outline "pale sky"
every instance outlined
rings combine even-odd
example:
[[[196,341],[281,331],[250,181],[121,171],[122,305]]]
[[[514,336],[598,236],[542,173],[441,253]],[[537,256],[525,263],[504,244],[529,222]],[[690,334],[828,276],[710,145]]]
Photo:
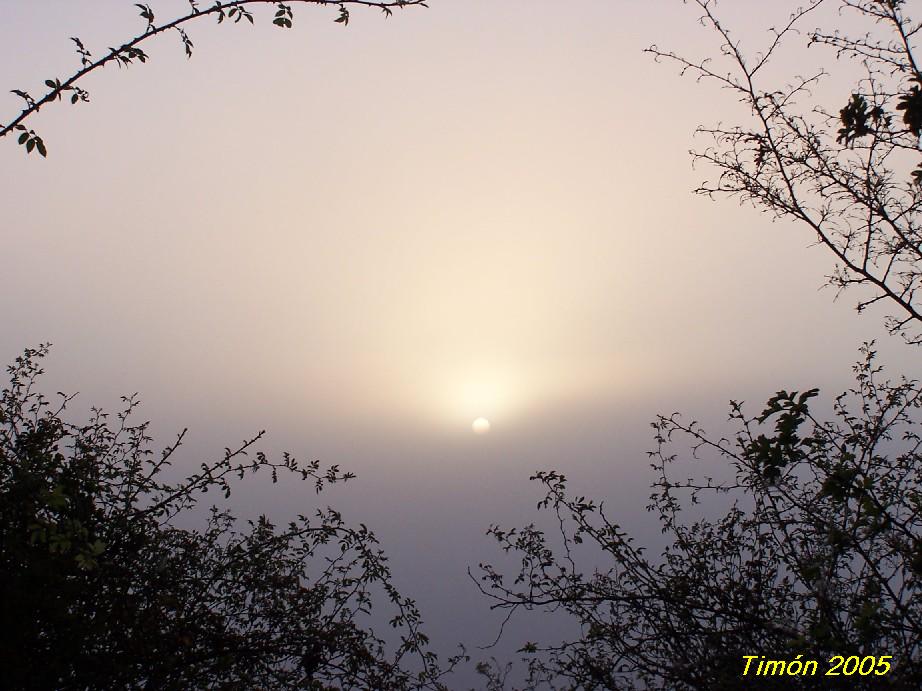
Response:
[[[464,568],[496,556],[483,532],[491,522],[529,523],[538,496],[527,475],[554,466],[622,512],[625,525],[643,526],[652,416],[678,409],[719,426],[730,397],[759,403],[780,388],[845,388],[861,341],[882,336],[876,315],[856,317],[849,297],[818,290],[832,265],[807,232],[726,200],[713,203],[690,193],[712,171],[690,167],[695,125],[741,117],[730,95],[684,78],[640,52],[651,43],[702,56],[716,45],[679,0],[432,0],[430,9],[410,8],[385,21],[378,12],[355,10],[348,29],[333,23],[334,10],[297,6],[294,30],[272,28],[270,11],[257,12],[257,26],[189,25],[196,52],[187,62],[177,36],[165,36],[146,46],[149,64],[97,72],[84,82],[92,103],[49,107],[30,123],[46,140],[49,158],[27,157],[10,137],[0,143],[2,229],[0,358],[7,363],[26,346],[52,341],[48,385],[112,409],[120,394],[140,391],[160,442],[189,426],[188,462],[266,427],[267,447],[353,469],[360,479],[333,496],[338,508],[376,528],[405,590],[416,595],[441,650],[461,639],[475,646],[492,640],[497,620],[467,581]],[[13,87],[40,93],[44,79],[65,76],[79,66],[70,35],[98,53],[144,28],[130,1],[0,0],[0,122],[18,112]],[[256,487],[235,499],[242,513],[300,511],[314,499],[305,487]],[[741,36],[755,38],[791,4],[747,1],[728,7]],[[882,349],[894,370],[919,375],[912,352],[884,335]],[[164,19],[187,7],[185,2],[157,0],[150,3]],[[472,435],[471,421],[483,415],[492,423],[490,434]]]

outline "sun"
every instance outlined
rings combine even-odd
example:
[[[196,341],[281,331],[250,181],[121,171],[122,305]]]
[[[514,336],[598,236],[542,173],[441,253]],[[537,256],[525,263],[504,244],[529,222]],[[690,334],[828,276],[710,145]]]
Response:
[[[483,417],[478,417],[473,421],[472,425],[472,429],[475,434],[482,435],[486,434],[490,431],[491,427],[490,421]]]

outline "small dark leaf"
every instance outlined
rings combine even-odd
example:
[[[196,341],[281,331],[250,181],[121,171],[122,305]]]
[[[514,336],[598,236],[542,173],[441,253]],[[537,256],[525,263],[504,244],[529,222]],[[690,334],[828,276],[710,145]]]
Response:
[[[35,103],[31,96],[26,92],[18,89],[15,89],[10,92],[22,98],[26,101],[28,105],[32,106]]]
[[[838,131],[837,142],[847,146],[859,138],[867,135],[874,131],[868,126],[872,115],[868,111],[868,104],[865,98],[860,94],[854,93],[849,103],[840,110],[840,120],[843,126]],[[879,118],[874,118],[875,123]]]
[[[906,93],[901,96],[895,109],[904,111],[903,120],[908,129],[916,136],[922,136],[922,91],[917,83]]]

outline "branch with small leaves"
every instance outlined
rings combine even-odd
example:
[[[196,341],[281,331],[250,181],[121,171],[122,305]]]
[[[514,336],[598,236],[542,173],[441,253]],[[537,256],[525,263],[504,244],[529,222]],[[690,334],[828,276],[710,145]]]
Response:
[[[89,74],[110,63],[115,63],[121,67],[148,60],[148,54],[138,46],[165,32],[174,31],[179,35],[187,57],[191,58],[194,45],[184,25],[209,15],[216,17],[219,24],[227,20],[237,23],[244,21],[254,25],[255,19],[251,8],[260,5],[269,5],[275,8],[273,24],[282,28],[292,28],[294,17],[293,7],[299,4],[328,6],[337,10],[336,23],[348,25],[350,17],[349,6],[367,7],[380,10],[388,18],[395,10],[414,6],[427,7],[425,0],[292,0],[286,3],[275,0],[244,0],[218,1],[209,7],[203,8],[198,1],[191,0],[188,14],[158,24],[153,10],[149,4],[135,3],[146,26],[142,33],[116,47],[111,47],[100,57],[95,60],[80,38],[72,37],[81,65],[80,69],[64,79],[49,79],[44,83],[51,89],[39,97],[34,98],[25,91],[17,89],[11,91],[25,100],[25,106],[19,114],[6,124],[0,125],[0,137],[20,133],[19,139],[29,153],[36,151],[45,157],[48,153],[43,140],[33,131],[22,124],[46,105],[61,98],[63,92],[71,92],[70,103],[89,102],[89,93],[76,84]]]
[[[894,0],[815,0],[795,11],[779,29],[771,29],[766,49],[748,53],[718,15],[715,0],[695,0],[702,25],[713,31],[719,42],[719,59],[691,59],[654,46],[647,50],[657,59],[677,64],[682,73],[731,91],[751,117],[746,125],[699,127],[696,133],[710,139],[710,146],[693,152],[694,160],[712,166],[719,174],[716,181],[705,181],[695,192],[710,197],[734,197],[779,218],[788,218],[807,227],[837,262],[826,282],[839,292],[858,287],[866,290],[857,303],[859,313],[878,303],[888,303],[895,311],[884,318],[887,328],[914,344],[922,344],[922,166],[918,165],[922,127],[922,81],[915,52],[922,24],[907,15],[905,3]],[[825,69],[791,79],[788,84],[767,83],[767,66],[804,32],[809,45],[833,48],[829,69],[841,72],[852,69],[855,86],[843,108],[825,108],[814,100],[818,85],[829,75]],[[803,30],[805,21],[823,6],[834,6],[864,26],[866,33],[854,36],[841,31]]]
[[[656,445],[649,455],[654,473],[649,509],[659,522],[666,544],[657,556],[650,555],[594,501],[570,492],[566,478],[554,470],[535,474],[544,494],[537,509],[550,512],[559,529],[545,532],[534,525],[509,529],[493,526],[488,533],[504,553],[514,556],[512,573],[483,562],[474,581],[496,609],[521,617],[534,610],[565,615],[579,625],[579,635],[562,643],[540,644],[528,640],[519,650],[530,674],[526,689],[561,688],[601,691],[664,688],[686,691],[734,691],[740,687],[740,661],[754,649],[769,656],[827,659],[843,650],[871,652],[883,647],[898,661],[888,682],[895,688],[920,688],[922,665],[918,650],[922,629],[922,390],[917,380],[885,380],[871,343],[865,345],[855,369],[855,386],[834,400],[831,416],[822,419],[812,408],[819,391],[777,392],[757,415],[747,414],[741,403],[731,402],[729,418],[734,429],[731,439],[711,437],[699,424],[676,415],[660,416],[653,424]],[[822,678],[790,677],[772,688],[815,690],[830,688]],[[874,691],[875,681],[852,679],[846,688]]]
[[[269,472],[273,482],[283,479],[304,480],[319,494],[328,486],[355,477],[314,460],[303,464],[287,453],[276,461],[254,449],[261,432],[176,482],[163,481],[185,437],[185,430],[158,455],[153,452],[147,424],[133,422],[140,401],[129,395],[114,423],[104,411],[93,408],[89,420],[76,424],[65,419],[71,395],[54,405],[38,392],[40,363],[49,351],[45,345],[27,351],[8,368],[9,384],[0,391],[0,563],[4,564],[4,606],[0,615],[0,665],[4,670],[4,688],[214,688],[232,685],[236,688],[336,688],[446,691],[441,679],[464,655],[450,659],[444,669],[428,645],[416,603],[396,590],[387,558],[372,531],[363,524],[350,525],[336,509],[322,506],[279,527],[263,515],[244,522],[217,505],[191,519],[189,512],[215,491],[225,499],[244,475]],[[385,608],[397,638],[388,644],[371,629],[369,614]]]

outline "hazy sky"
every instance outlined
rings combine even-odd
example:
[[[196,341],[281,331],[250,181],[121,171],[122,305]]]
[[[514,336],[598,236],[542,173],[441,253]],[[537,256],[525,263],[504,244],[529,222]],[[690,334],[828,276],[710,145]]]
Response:
[[[385,21],[379,12],[356,10],[348,29],[334,23],[335,10],[297,7],[293,31],[272,28],[270,11],[257,12],[257,25],[190,25],[196,53],[188,62],[175,35],[146,46],[150,63],[120,70],[110,66],[85,81],[92,103],[50,107],[31,122],[48,144],[49,158],[27,157],[11,138],[0,143],[1,272],[0,357],[7,363],[25,346],[52,341],[48,385],[112,408],[119,394],[140,391],[159,439],[190,426],[189,462],[267,427],[269,448],[355,469],[360,479],[330,500],[378,530],[401,585],[417,595],[438,645],[491,640],[497,620],[467,581],[465,567],[496,555],[482,533],[491,522],[530,522],[538,490],[526,480],[534,469],[557,467],[615,508],[612,516],[642,527],[651,418],[679,408],[720,425],[728,398],[761,401],[779,388],[845,387],[861,341],[881,335],[875,315],[856,317],[851,300],[818,290],[831,265],[806,232],[728,201],[711,203],[689,192],[711,170],[690,168],[694,126],[739,115],[730,95],[686,79],[640,52],[652,43],[703,56],[716,45],[679,0],[432,0],[430,9],[410,8]],[[64,77],[79,65],[70,35],[97,53],[139,32],[144,24],[128,1],[0,0],[0,122],[19,110],[13,87],[40,92],[44,78]],[[302,511],[315,500],[303,486],[256,487],[234,500],[244,513]],[[790,3],[725,2],[740,36],[757,39]],[[886,337],[883,349],[894,369],[920,374],[911,353]],[[185,2],[151,1],[162,18],[185,9]],[[491,419],[491,434],[475,437],[469,426],[478,415]]]

